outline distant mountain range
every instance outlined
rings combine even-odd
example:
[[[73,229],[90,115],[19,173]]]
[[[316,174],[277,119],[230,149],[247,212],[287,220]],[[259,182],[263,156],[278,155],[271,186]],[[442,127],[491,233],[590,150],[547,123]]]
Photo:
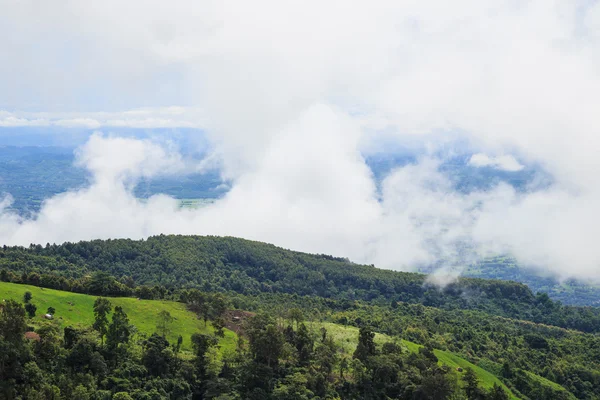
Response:
[[[461,269],[461,276],[488,279],[496,279],[524,283],[535,293],[547,293],[549,297],[566,305],[587,306],[600,306],[600,285],[586,283],[572,279],[562,280],[555,276],[547,274],[540,270],[520,266],[514,258],[505,256],[498,256],[489,258]],[[428,274],[434,272],[437,268],[436,266],[420,267],[419,272]]]
[[[59,193],[86,186],[89,178],[86,171],[73,165],[75,147],[49,146],[11,146],[0,146],[0,194],[10,194],[14,200],[12,208],[21,214],[27,215],[38,211],[43,200]],[[524,190],[533,182],[547,182],[548,180],[539,169],[527,168],[520,171],[508,172],[486,167],[482,168],[473,167],[468,164],[470,153],[444,160],[439,169],[450,178],[457,189],[463,192],[489,189],[501,182],[507,183],[519,190]],[[221,197],[227,190],[227,186],[222,184],[219,170],[215,169],[202,173],[193,173],[185,175],[140,180],[134,192],[140,198],[146,198],[159,193],[167,194],[179,199],[213,199]],[[417,162],[418,154],[385,154],[365,155],[365,161],[372,171],[378,187],[390,172],[397,168]],[[7,139],[0,134],[0,143]],[[195,154],[197,158],[203,154]]]
[[[59,193],[87,186],[89,176],[85,170],[74,166],[74,147],[48,146],[2,146],[0,150],[0,194],[10,194],[13,198],[11,209],[22,215],[31,215],[39,210],[43,200]],[[506,257],[496,257],[468,267],[462,272],[465,276],[518,281],[526,284],[535,292],[546,292],[554,299],[570,305],[600,305],[600,287],[594,286],[571,280],[562,282],[551,276],[543,277],[536,271],[519,267],[513,259]],[[501,182],[507,183],[519,190],[525,190],[535,181],[537,185],[550,183],[550,178],[538,169],[529,166],[520,171],[510,172],[485,167],[477,168],[469,165],[469,153],[444,160],[439,169],[449,176],[457,189],[463,192],[489,189]],[[135,194],[140,198],[147,198],[158,193],[163,193],[182,200],[182,207],[195,207],[223,196],[228,188],[222,184],[219,170],[211,170],[202,174],[197,173],[181,176],[141,180],[135,189]],[[393,169],[417,162],[418,155],[412,153],[379,154],[365,156],[365,161],[372,171],[378,186]],[[81,133],[75,137],[83,140],[85,134]],[[423,268],[422,272],[432,272],[431,268]]]

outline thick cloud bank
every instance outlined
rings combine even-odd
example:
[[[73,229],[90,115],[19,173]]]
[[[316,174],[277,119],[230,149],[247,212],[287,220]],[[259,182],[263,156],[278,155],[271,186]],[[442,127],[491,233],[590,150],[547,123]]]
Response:
[[[582,1],[376,1],[360,4],[333,1],[275,2],[190,1],[167,7],[164,2],[49,2],[3,0],[0,20],[1,49],[8,52],[0,68],[0,89],[5,125],[16,126],[42,120],[95,127],[151,125],[152,115],[110,124],[123,109],[170,110],[164,107],[180,103],[184,118],[157,110],[157,126],[203,126],[215,147],[210,161],[218,160],[232,189],[224,198],[201,210],[177,210],[174,200],[158,195],[142,203],[130,194],[136,178],[180,173],[190,167],[175,150],[153,142],[96,135],[79,152],[78,161],[92,172],[91,187],[49,199],[36,219],[24,220],[5,212],[1,215],[0,238],[4,243],[55,242],[103,237],[142,237],[157,233],[227,234],[263,240],[301,250],[346,255],[352,259],[398,270],[423,263],[462,264],[491,253],[510,253],[527,265],[546,268],[564,277],[599,278],[600,252],[594,244],[600,233],[600,113],[600,2]],[[542,166],[553,178],[552,186],[517,192],[506,184],[485,192],[459,193],[437,169],[439,160],[425,156],[416,163],[389,173],[378,192],[360,151],[382,138],[443,138],[424,145],[434,154],[446,135],[458,136],[479,149],[471,164],[513,171],[531,162]],[[78,120],[77,110],[114,110],[103,119],[87,112]],[[25,51],[35,42],[36,53]]]

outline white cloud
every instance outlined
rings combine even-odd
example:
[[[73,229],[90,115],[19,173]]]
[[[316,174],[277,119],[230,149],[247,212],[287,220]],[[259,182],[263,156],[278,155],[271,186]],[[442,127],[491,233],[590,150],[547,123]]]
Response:
[[[47,127],[54,126],[68,128],[83,128],[92,129],[117,127],[134,128],[201,128],[203,124],[202,110],[190,107],[163,107],[157,108],[134,109],[122,112],[10,112],[0,110],[0,127],[26,127],[30,126]]]
[[[231,234],[269,241],[295,249],[338,254],[396,269],[436,260],[457,264],[492,251],[507,251],[528,264],[541,265],[563,274],[597,279],[600,259],[592,242],[599,224],[600,123],[596,105],[600,103],[600,38],[597,27],[599,5],[583,1],[527,1],[376,1],[365,4],[336,1],[279,2],[262,0],[246,3],[227,1],[182,2],[175,8],[158,1],[53,2],[0,0],[0,57],[0,108],[15,112],[0,114],[0,125],[35,124],[96,127],[125,126],[192,126],[205,128],[216,148],[212,158],[220,158],[233,187],[225,198],[199,211],[176,211],[171,200],[159,196],[145,204],[135,200],[124,183],[180,164],[177,156],[144,143],[149,158],[135,157],[130,165],[112,157],[117,138],[98,137],[83,149],[79,159],[97,178],[90,188],[49,199],[37,219],[24,221],[4,212],[0,235],[4,242],[20,243],[121,236],[141,237],[160,232]],[[521,195],[505,185],[488,192],[465,195],[455,192],[430,158],[393,172],[383,183],[382,202],[378,203],[373,181],[359,151],[381,136],[403,138],[413,135],[424,141],[446,134],[461,135],[481,152],[472,162],[510,170],[534,161],[554,176],[552,188]],[[139,155],[135,141],[117,146]],[[438,141],[423,143],[434,154]],[[183,104],[184,108],[167,108],[168,104]],[[152,168],[155,158],[163,168]],[[115,160],[114,169],[102,169]],[[509,155],[518,153],[520,163]]]
[[[479,153],[472,155],[468,163],[468,165],[476,167],[490,167],[496,169],[505,171],[514,172],[522,170],[525,167],[517,161],[512,155],[503,155],[499,156],[491,157],[483,153]]]

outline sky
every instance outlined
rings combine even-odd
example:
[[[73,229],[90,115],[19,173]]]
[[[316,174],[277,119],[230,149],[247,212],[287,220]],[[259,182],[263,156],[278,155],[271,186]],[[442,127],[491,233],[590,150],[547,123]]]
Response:
[[[510,254],[525,265],[551,272],[562,278],[600,279],[600,254],[595,243],[600,235],[600,112],[600,2],[587,0],[553,1],[384,1],[354,2],[330,1],[152,1],[104,2],[0,0],[0,127],[85,128],[97,131],[77,152],[77,164],[91,171],[90,186],[49,198],[36,216],[25,219],[9,212],[10,195],[0,205],[0,242],[11,244],[58,242],[114,237],[142,238],[159,233],[212,234],[245,237],[303,251],[333,254],[385,268],[407,270],[428,263],[457,267],[492,254]],[[475,150],[468,165],[516,172],[535,163],[552,177],[552,184],[519,191],[504,183],[485,191],[460,193],[438,169],[449,143],[466,143]],[[173,199],[161,194],[140,202],[131,192],[138,179],[199,171],[217,164],[231,189],[221,200],[199,210],[179,210]],[[207,136],[212,150],[203,161],[186,158],[188,152],[165,138],[158,140],[121,137],[113,131],[120,128],[195,128]],[[416,162],[390,171],[378,189],[363,154],[393,144],[417,143],[426,150]]]

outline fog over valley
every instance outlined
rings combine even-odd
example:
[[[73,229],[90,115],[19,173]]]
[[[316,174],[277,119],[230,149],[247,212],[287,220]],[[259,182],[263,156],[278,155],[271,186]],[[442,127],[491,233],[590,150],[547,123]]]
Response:
[[[468,0],[442,8],[437,2],[378,2],[341,10],[338,2],[281,4],[267,1],[245,5],[211,1],[187,5],[190,9],[166,8],[159,2],[132,2],[123,8],[110,1],[88,8],[71,2],[39,5],[29,1],[7,1],[12,5],[0,17],[3,51],[13,54],[0,66],[0,132],[6,145],[49,145],[75,148],[72,182],[29,205],[6,187],[0,219],[0,241],[7,244],[48,243],[119,237],[142,238],[161,233],[232,235],[269,242],[293,249],[344,256],[358,262],[406,271],[428,265],[460,267],[493,255],[510,255],[523,265],[546,270],[561,278],[597,279],[600,256],[595,245],[600,219],[598,112],[600,89],[598,48],[600,7],[595,2],[496,2],[492,5]],[[181,208],[174,197],[216,198],[204,207]],[[40,52],[14,52],[35,40]],[[29,29],[22,28],[32,15],[44,15]],[[185,191],[168,185],[184,178],[186,188],[199,187]],[[47,67],[39,70],[31,67],[42,61]]]

